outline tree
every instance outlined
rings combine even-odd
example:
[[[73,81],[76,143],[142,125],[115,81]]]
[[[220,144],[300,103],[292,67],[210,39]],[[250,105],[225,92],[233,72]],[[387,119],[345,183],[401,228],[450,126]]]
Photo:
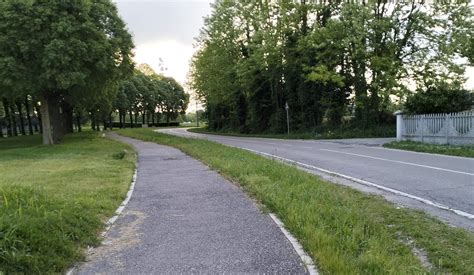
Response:
[[[230,121],[231,114],[239,113],[239,105],[235,98],[241,98],[243,106],[247,100],[249,96],[242,87],[246,83],[240,83],[237,75],[239,60],[243,57],[248,56],[248,39],[249,21],[243,21],[240,28],[236,27],[233,21],[240,10],[242,4],[237,1],[219,1],[214,4],[214,9],[213,16],[207,18],[205,26],[201,32],[201,36],[197,43],[201,46],[197,52],[193,59],[193,65],[190,73],[191,77],[190,87],[195,90],[200,101],[205,103],[208,116],[212,119],[209,120],[209,128],[217,130],[222,128],[227,124],[233,128],[238,128],[237,120]],[[240,123],[245,125],[247,119],[246,115],[240,112],[242,118]],[[242,72],[246,72],[245,68],[241,68]]]
[[[426,90],[415,93],[413,95],[409,96],[405,104],[406,113],[415,114],[449,113],[467,111],[471,109],[473,105],[473,97],[472,93],[464,89],[445,83],[430,87]]]
[[[189,96],[178,82],[172,78],[157,74],[148,66],[141,64],[135,72],[132,77],[123,81],[120,86],[119,91],[113,105],[114,110],[118,110],[121,123],[123,128],[127,111],[129,115],[131,123],[131,127],[134,127],[134,120],[136,124],[140,115],[143,124],[150,123],[150,118],[153,125],[160,120],[161,113],[166,115],[167,122],[176,119],[179,114],[184,114],[189,100]],[[139,68],[147,68],[146,74]]]
[[[354,116],[353,125],[367,127],[390,122],[392,110],[410,94],[410,89],[425,90],[433,83],[463,83],[464,65],[457,62],[459,55],[468,56],[472,45],[473,15],[468,1],[428,5],[414,1],[405,2],[375,1],[331,1],[321,4],[310,1],[256,1],[248,0],[240,1],[222,0],[214,2],[212,14],[208,17],[197,41],[198,50],[193,59],[190,74],[190,86],[199,95],[199,100],[205,104],[210,129],[246,132],[284,132],[286,128],[284,106],[287,101],[292,110],[290,119],[295,130],[308,131],[316,130],[322,126],[337,127],[341,125],[343,116]]]
[[[127,31],[123,22],[118,16],[116,7],[109,0],[87,1],[12,1],[0,2],[0,74],[2,93],[23,98],[25,91],[38,98],[41,103],[41,112],[44,144],[53,144],[58,142],[64,133],[66,116],[60,114],[60,106],[78,104],[91,107],[100,99],[109,98],[100,96],[111,92],[110,86],[115,84],[123,77],[132,72],[131,50],[133,46],[131,36]]]
[[[185,114],[189,100],[189,95],[185,92],[183,88],[177,81],[170,77],[161,76],[159,80],[161,83],[161,90],[163,94],[163,98],[162,109],[166,116],[166,121],[168,125],[172,119],[173,120],[177,118],[179,114]]]

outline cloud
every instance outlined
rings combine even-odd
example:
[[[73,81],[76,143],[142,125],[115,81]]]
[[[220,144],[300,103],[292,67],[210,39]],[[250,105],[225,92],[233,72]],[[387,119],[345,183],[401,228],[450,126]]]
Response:
[[[189,63],[194,52],[192,45],[187,44],[174,40],[168,39],[170,40],[159,40],[139,45],[135,50],[135,60],[138,64],[145,63],[149,64],[156,72],[171,76],[182,84],[185,83],[189,67]],[[163,61],[163,65],[168,69],[162,72],[160,70],[160,57]]]
[[[188,44],[192,44],[195,37],[199,36],[199,30],[203,24],[203,17],[210,13],[210,1],[197,0],[165,1],[123,1],[116,1],[119,12],[121,16],[127,24],[129,29],[134,36],[134,40],[137,46],[155,41],[158,39],[163,39],[176,40],[182,43]]]
[[[120,15],[126,23],[129,30],[134,35],[135,51],[135,60],[138,64],[143,63],[147,63],[156,71],[160,74],[160,63],[159,58],[163,59],[164,66],[169,69],[162,73],[174,78],[183,85],[185,84],[191,58],[194,53],[195,49],[193,48],[194,38],[198,36],[200,28],[203,26],[203,17],[209,15],[211,11],[210,3],[214,2],[214,0],[123,0],[115,0]],[[190,106],[191,111],[195,106],[193,102]]]

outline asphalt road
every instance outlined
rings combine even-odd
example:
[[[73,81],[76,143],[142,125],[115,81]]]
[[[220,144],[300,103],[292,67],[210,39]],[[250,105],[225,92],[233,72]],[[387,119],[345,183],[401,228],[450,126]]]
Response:
[[[452,209],[445,211],[460,216],[462,220],[460,224],[472,229],[474,222],[474,159],[403,151],[384,148],[380,145],[392,139],[360,139],[321,141],[311,140],[287,140],[207,135],[188,132],[182,128],[159,130],[167,133],[188,137],[203,138],[224,144],[274,156],[297,162],[305,168],[339,174],[349,179],[353,179],[380,186],[379,190],[385,188],[393,195],[398,192],[407,199],[411,196],[419,202],[425,200],[422,204],[432,203],[441,207],[445,206]],[[440,213],[438,208],[433,214]],[[445,212],[439,215],[446,216]]]
[[[125,210],[107,234],[102,246],[92,250],[87,262],[82,265],[73,273],[84,274],[239,274],[305,274],[306,272],[300,257],[286,237],[269,215],[262,212],[259,208],[241,189],[198,161],[173,148],[128,138],[114,136],[119,140],[133,145],[138,153],[138,173],[134,192]]]

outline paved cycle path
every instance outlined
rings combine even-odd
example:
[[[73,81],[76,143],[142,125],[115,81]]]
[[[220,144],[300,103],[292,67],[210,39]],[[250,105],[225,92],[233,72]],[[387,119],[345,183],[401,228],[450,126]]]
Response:
[[[242,190],[200,162],[173,148],[119,136],[112,134],[113,138],[134,146],[138,153],[138,177],[133,195],[125,210],[107,234],[102,246],[93,250],[86,263],[82,264],[75,273],[82,274],[143,274],[184,273],[274,273],[297,274],[306,272],[300,258],[282,232],[268,215],[262,213],[256,204],[244,194]]]

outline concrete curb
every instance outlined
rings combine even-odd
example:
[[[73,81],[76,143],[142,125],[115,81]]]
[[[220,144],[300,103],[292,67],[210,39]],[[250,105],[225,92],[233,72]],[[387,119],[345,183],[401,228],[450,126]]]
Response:
[[[130,200],[134,190],[136,182],[138,169],[136,168],[134,172],[130,186],[125,199],[117,209],[114,216],[109,219],[106,223],[107,224],[106,228],[101,234],[102,237],[104,237],[110,229],[110,228],[116,221],[123,211]]]
[[[304,250],[302,246],[294,236],[288,231],[286,229],[283,222],[275,215],[275,214],[271,213],[269,215],[272,219],[277,225],[288,240],[289,240],[297,254],[298,254],[306,269],[310,275],[317,275],[319,274],[314,263],[312,259]]]
[[[367,181],[324,169],[322,168],[292,160],[281,157],[275,155],[262,152],[250,149],[234,147],[235,148],[246,150],[262,156],[280,161],[284,163],[292,164],[306,169],[319,171],[329,175],[335,176],[358,183],[367,186],[376,188],[387,192],[418,201],[430,206],[443,210],[451,212],[468,219],[473,220],[474,218],[474,214],[469,213],[456,209],[454,209],[439,203],[403,192],[398,190],[386,187]]]
[[[100,235],[101,237],[105,237],[111,227],[122,213],[129,202],[132,196],[134,191],[137,178],[138,169],[136,165],[130,186],[125,199],[124,200],[116,210],[114,216],[107,220],[106,224],[106,228],[102,231]],[[79,265],[80,264],[76,264],[66,272],[66,275],[71,275],[75,274],[76,271]],[[92,250],[93,252],[94,247],[90,247],[87,249],[87,253],[90,254]]]
[[[269,215],[274,222],[292,245],[293,248],[300,258],[305,267],[305,268],[310,275],[318,275],[319,273],[315,264],[310,256],[305,252],[303,247],[298,241],[285,227],[284,223],[274,214],[270,213]],[[229,146],[230,147],[246,150],[248,149],[238,148],[240,147]],[[259,151],[247,150],[252,152],[259,154]],[[190,136],[190,138],[195,138],[197,137]],[[159,130],[155,130],[155,132],[160,132]]]

